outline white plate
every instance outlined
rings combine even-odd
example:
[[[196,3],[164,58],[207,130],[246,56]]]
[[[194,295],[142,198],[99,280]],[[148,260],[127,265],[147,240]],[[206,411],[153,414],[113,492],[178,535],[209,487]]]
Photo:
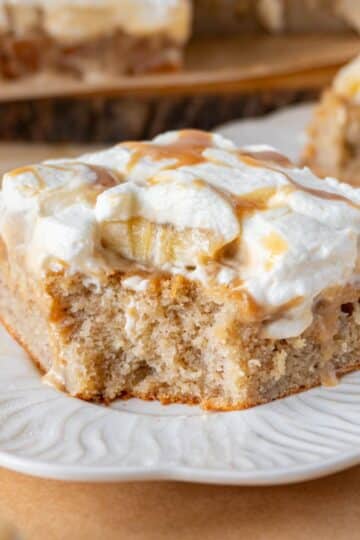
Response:
[[[305,129],[311,118],[315,106],[311,104],[303,104],[284,108],[277,112],[261,117],[246,120],[230,122],[220,127],[215,131],[231,139],[240,146],[251,144],[268,144],[273,146],[285,154],[291,159],[295,161],[299,158],[306,139],[305,133]]]
[[[317,477],[360,463],[360,372],[345,377],[339,385],[333,388],[320,388],[246,411],[222,413],[205,413],[196,407],[168,406],[136,400],[114,402],[111,408],[87,403],[69,397],[43,384],[37,371],[24,353],[0,327],[0,465],[22,472],[49,478],[90,481],[116,481],[154,479],[168,479],[227,484],[281,484]],[[295,157],[299,147],[287,146],[289,140],[297,142],[310,113],[308,108],[300,107],[260,120],[244,122],[220,129],[223,133],[232,134],[240,144],[269,141]]]

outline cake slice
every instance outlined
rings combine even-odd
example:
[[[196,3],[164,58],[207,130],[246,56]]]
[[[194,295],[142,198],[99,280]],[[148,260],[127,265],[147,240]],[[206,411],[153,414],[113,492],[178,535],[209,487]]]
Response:
[[[103,0],[99,1],[85,0],[60,0],[0,0],[0,77],[8,79],[46,71],[65,72],[88,78],[105,74],[111,75],[175,69],[181,66],[183,48],[189,34],[191,21],[191,9],[190,0]]]
[[[303,161],[315,171],[320,176],[334,176],[344,181],[356,185],[360,185],[360,56],[339,71],[333,82],[332,86],[324,92],[320,102],[316,108],[314,116],[308,130],[308,140],[304,152]]]
[[[360,364],[360,290],[358,278],[358,241],[360,226],[360,190],[332,179],[320,180],[308,169],[298,168],[269,146],[239,148],[221,136],[194,130],[165,133],[149,142],[129,142],[73,160],[51,161],[14,170],[3,177],[0,211],[0,315],[3,323],[45,373],[45,379],[73,395],[88,400],[108,400],[131,396],[168,402],[197,403],[207,409],[229,410],[254,406],[322,383],[333,384],[337,375],[357,368]]]

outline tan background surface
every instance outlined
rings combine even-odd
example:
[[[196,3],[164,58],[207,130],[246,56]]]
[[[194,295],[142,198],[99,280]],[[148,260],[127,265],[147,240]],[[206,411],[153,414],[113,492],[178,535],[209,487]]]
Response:
[[[360,466],[339,474],[323,479],[291,486],[264,487],[226,487],[175,483],[83,484],[41,480],[0,469],[0,513],[6,518],[17,524],[26,540],[60,540],[64,539],[93,540],[123,539],[132,540],[236,540],[240,539],[253,540],[351,540],[360,538]]]

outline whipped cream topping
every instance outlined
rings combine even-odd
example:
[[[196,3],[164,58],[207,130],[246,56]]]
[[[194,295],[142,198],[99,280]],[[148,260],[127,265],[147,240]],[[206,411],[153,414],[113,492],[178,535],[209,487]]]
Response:
[[[312,309],[317,296],[327,288],[344,285],[358,279],[358,244],[360,228],[360,190],[331,178],[320,180],[307,168],[298,168],[269,146],[239,148],[220,136],[192,130],[162,134],[151,142],[122,144],[100,152],[84,155],[75,160],[51,161],[13,171],[4,175],[0,203],[0,231],[9,253],[23,254],[23,260],[29,271],[39,278],[47,271],[81,272],[92,279],[115,270],[124,263],[143,269],[138,276],[128,278],[126,286],[140,292],[145,290],[148,282],[143,274],[154,269],[182,275],[202,282],[206,287],[247,293],[261,309],[266,336],[273,338],[299,336],[312,323]]]
[[[336,93],[349,99],[355,103],[360,105],[360,56],[357,57],[351,62],[346,65],[341,69],[340,69],[333,82],[333,88]]]
[[[43,14],[42,23],[47,33],[59,41],[67,43],[76,43],[110,33],[117,29],[123,29],[126,33],[136,36],[144,36],[162,33],[179,42],[185,41],[189,35],[191,18],[191,6],[189,0],[0,0],[0,13],[4,6],[12,6],[16,17],[15,22],[17,31],[25,31],[38,15],[36,8],[41,8]]]

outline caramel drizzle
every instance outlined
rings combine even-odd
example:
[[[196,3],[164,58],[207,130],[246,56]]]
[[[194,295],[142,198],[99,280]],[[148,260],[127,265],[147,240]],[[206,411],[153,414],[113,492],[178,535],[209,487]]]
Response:
[[[173,143],[164,145],[147,142],[130,142],[119,145],[133,151],[127,167],[127,173],[144,157],[150,157],[153,161],[174,160],[174,164],[165,168],[169,169],[198,164],[208,161],[202,154],[206,149],[212,146],[212,135],[203,131],[190,129],[181,131],[177,140]],[[327,200],[343,202],[360,210],[360,206],[343,195],[332,193],[319,189],[306,187],[292,178],[289,174],[278,167],[289,169],[293,168],[294,164],[287,157],[280,153],[272,150],[261,150],[257,151],[237,150],[236,153],[242,162],[253,167],[265,168],[284,175],[290,183],[297,189],[322,199]],[[245,212],[265,209],[269,198],[275,194],[275,190],[266,187],[261,195],[261,189],[241,197],[229,194],[219,188],[211,186],[215,190],[223,197],[230,201],[239,217]]]
[[[34,175],[38,183],[38,188],[42,189],[46,188],[46,185],[36,166],[37,165],[27,165],[29,166],[24,166],[11,171],[7,174],[11,177],[15,177],[21,174],[23,174],[30,173]],[[23,186],[24,188],[27,186]]]
[[[204,131],[191,129],[180,131],[177,141],[165,145],[148,142],[129,142],[118,145],[133,151],[127,167],[129,173],[141,158],[150,157],[155,161],[166,160],[174,160],[174,165],[167,166],[167,169],[202,163],[208,160],[202,155],[206,149],[212,146],[212,135]],[[277,167],[291,168],[295,165],[282,154],[272,150],[248,151],[239,149],[236,153],[241,161],[249,166],[268,169],[281,174],[286,177],[290,184],[300,190],[322,199],[343,202],[352,206],[356,209],[360,209],[359,205],[342,195],[328,192],[320,189],[306,187],[292,178],[288,173]],[[264,188],[243,196],[237,196],[227,193],[219,188],[210,186],[229,201],[234,207],[238,216],[244,212],[265,209],[267,201],[276,192],[271,188]],[[124,176],[116,171],[107,167],[79,162],[72,163],[83,165],[96,173],[97,178],[94,184],[106,188],[113,187],[124,180]],[[33,165],[17,169],[10,174],[15,175],[29,171],[36,175],[41,187],[45,184]],[[61,170],[68,170],[66,166],[45,164],[45,166]]]
[[[241,196],[232,194],[218,187],[211,185],[207,186],[218,194],[232,206],[236,215],[239,219],[243,218],[247,214],[257,211],[262,211],[267,209],[267,204],[270,198],[276,194],[276,188],[270,188],[266,187],[257,189]]]
[[[250,213],[248,212],[262,211],[267,209],[269,199],[275,195],[277,189],[273,188],[264,187],[245,194],[242,196],[236,196],[232,195],[230,199],[233,205],[235,211],[238,218],[243,218],[245,214]]]
[[[326,200],[342,202],[360,211],[360,205],[356,203],[348,198],[342,195],[325,191],[319,189],[306,187],[299,183],[291,177],[286,173],[279,170],[273,169],[274,171],[279,172],[285,176],[289,181],[293,185],[300,190],[308,193],[316,197]]]
[[[244,289],[242,289],[240,284],[239,288],[232,289],[230,296],[237,299],[240,303],[240,307],[239,314],[241,319],[245,322],[271,322],[279,318],[286,313],[300,306],[304,300],[304,296],[297,296],[282,304],[270,308],[266,308],[258,303],[250,293]],[[224,290],[224,286],[219,286],[213,289],[214,292],[219,294],[223,299]]]
[[[206,158],[204,158],[203,153],[206,149],[212,146],[212,135],[206,132],[200,130],[190,129],[181,131],[177,140],[170,144],[158,144],[150,142],[132,142],[122,143],[120,146],[133,151],[127,167],[127,172],[130,172],[135,165],[144,157],[150,157],[153,161],[168,160],[175,160],[174,165],[169,165],[165,168],[169,169],[206,162]]]
[[[271,165],[271,163],[275,163],[286,168],[293,166],[289,160],[276,152],[247,152],[243,153],[240,151],[239,155],[241,160],[245,163],[250,166],[261,168],[265,168],[281,174],[286,177],[290,184],[291,184],[299,190],[310,194],[324,200],[343,202],[360,211],[360,205],[352,201],[348,198],[340,194],[333,193],[319,189],[306,187],[292,178],[288,173]],[[283,163],[287,163],[287,165],[281,164]],[[269,159],[264,159],[264,157]]]
[[[249,151],[244,150],[240,150],[237,152],[242,162],[250,164],[248,165],[253,166],[254,159],[256,161],[267,162],[275,164],[281,167],[290,168],[294,168],[294,163],[282,154],[273,150]]]
[[[123,180],[123,176],[113,169],[106,167],[93,164],[90,164],[79,161],[75,161],[77,162],[72,162],[68,167],[65,163],[63,166],[56,164],[46,164],[45,166],[56,170],[69,171],[73,165],[82,166],[86,168],[95,173],[96,179],[91,186],[98,186],[106,188],[110,188],[115,186],[119,184]]]
[[[279,305],[266,310],[265,308],[258,305],[257,303],[257,308],[258,320],[262,321],[271,322],[277,319],[287,312],[292,310],[301,305],[304,300],[304,296],[297,296]],[[247,294],[251,296],[249,292]],[[254,300],[253,298],[253,302],[257,302]]]
[[[83,190],[86,191],[89,189],[99,188],[103,191],[117,185],[123,181],[123,176],[119,172],[109,168],[97,165],[75,161],[64,165],[47,163],[41,164],[41,166],[54,170],[67,172],[71,171],[71,166],[82,166],[95,173],[96,177],[95,181],[91,184],[82,186]],[[14,170],[9,173],[12,177],[25,173],[30,173],[34,175],[38,183],[38,187],[44,190],[47,186],[36,165],[29,165]]]
[[[106,188],[110,188],[115,186],[124,181],[124,176],[116,170],[102,166],[91,164],[84,163],[79,162],[79,164],[82,164],[88,168],[96,174],[96,179],[94,184]]]

